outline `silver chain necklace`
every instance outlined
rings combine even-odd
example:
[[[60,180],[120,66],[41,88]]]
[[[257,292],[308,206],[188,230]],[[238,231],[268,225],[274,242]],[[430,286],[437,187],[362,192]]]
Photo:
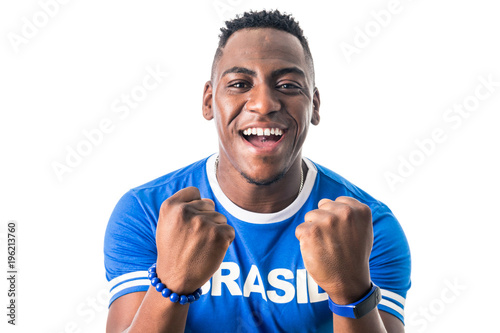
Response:
[[[304,183],[304,178],[302,164],[301,162],[300,174],[301,178],[299,190],[299,194],[302,191]],[[218,155],[215,161],[215,176],[217,180],[217,173],[219,162],[219,157]]]

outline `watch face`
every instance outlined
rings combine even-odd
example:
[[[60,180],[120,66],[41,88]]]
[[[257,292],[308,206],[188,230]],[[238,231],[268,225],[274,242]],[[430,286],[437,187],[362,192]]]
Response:
[[[374,285],[367,298],[362,301],[358,304],[354,306],[353,310],[354,316],[357,319],[362,317],[368,313],[376,307],[381,300],[381,292],[379,287],[375,285]]]

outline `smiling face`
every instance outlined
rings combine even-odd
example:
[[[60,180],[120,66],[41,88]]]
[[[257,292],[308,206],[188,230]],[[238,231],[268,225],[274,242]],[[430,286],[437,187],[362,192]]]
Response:
[[[215,66],[213,80],[205,85],[203,108],[205,119],[215,119],[219,139],[221,163],[229,165],[249,182],[256,184],[271,184],[285,175],[294,163],[300,163],[301,151],[310,123],[317,125],[319,121],[319,93],[314,86],[312,73],[299,40],[294,36],[286,32],[269,28],[243,29],[236,32],[229,38],[221,56]]]

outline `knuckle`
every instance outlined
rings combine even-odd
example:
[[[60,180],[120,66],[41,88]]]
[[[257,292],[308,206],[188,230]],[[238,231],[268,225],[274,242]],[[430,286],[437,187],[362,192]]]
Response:
[[[310,225],[305,232],[306,237],[321,238],[323,231],[321,226],[319,223],[315,223],[311,225]]]
[[[218,225],[214,228],[212,228],[214,241],[218,243],[229,243],[233,241],[235,237],[235,233],[234,228],[226,224],[227,225]]]
[[[198,188],[193,186],[190,186],[185,188],[181,191],[184,191],[190,194],[195,195],[199,195],[199,190]]]
[[[227,239],[232,242],[235,238],[235,232],[234,228],[228,225],[227,232]]]
[[[213,225],[205,231],[208,238],[208,239],[213,240],[214,240],[218,239],[220,231],[219,230],[216,225]]]
[[[160,212],[163,213],[167,212],[169,209],[171,205],[171,201],[170,198],[165,200],[164,200],[161,205],[160,208]]]
[[[218,212],[215,212],[214,216],[214,220],[221,221],[223,223],[227,224],[227,217],[224,215]]]
[[[202,215],[193,215],[190,220],[191,223],[199,228],[205,224],[205,221],[206,217]]]
[[[296,237],[297,237],[303,233],[305,227],[305,223],[301,223],[303,224],[298,225],[295,230],[295,233]]]
[[[316,214],[314,210],[312,211],[310,211],[305,214],[304,219],[306,221],[310,221],[314,220]]]
[[[184,218],[186,218],[189,214],[189,205],[186,203],[177,203],[179,204],[175,205],[175,209],[176,213]]]
[[[345,220],[348,220],[352,218],[354,212],[352,207],[348,205],[342,205],[337,208],[337,212],[339,216],[340,217]]]
[[[328,226],[329,229],[334,229],[337,225],[339,221],[337,220],[339,220],[334,214],[330,214],[332,215],[329,215],[325,222],[326,226]]]
[[[369,206],[365,204],[362,204],[360,207],[360,209],[361,213],[365,216],[370,216],[371,218],[371,210]]]

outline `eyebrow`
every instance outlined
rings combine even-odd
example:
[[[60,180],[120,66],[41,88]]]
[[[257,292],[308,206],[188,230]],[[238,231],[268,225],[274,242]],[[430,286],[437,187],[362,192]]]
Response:
[[[304,77],[306,77],[305,72],[300,69],[297,67],[286,67],[288,68],[284,68],[273,71],[271,74],[272,77],[276,77],[284,75],[290,73],[295,73],[300,75]],[[225,71],[224,71],[221,77],[223,77],[228,74],[233,73],[237,73],[246,74],[254,77],[258,76],[256,72],[247,68],[235,66]]]
[[[278,77],[289,73],[293,73],[298,74],[304,77],[306,77],[305,72],[300,69],[297,67],[289,67],[285,68],[273,71],[272,74],[273,77]]]
[[[257,76],[257,74],[255,71],[242,67],[235,66],[223,72],[222,76],[220,77],[223,77],[228,74],[233,73],[237,73],[246,74],[252,76]]]

